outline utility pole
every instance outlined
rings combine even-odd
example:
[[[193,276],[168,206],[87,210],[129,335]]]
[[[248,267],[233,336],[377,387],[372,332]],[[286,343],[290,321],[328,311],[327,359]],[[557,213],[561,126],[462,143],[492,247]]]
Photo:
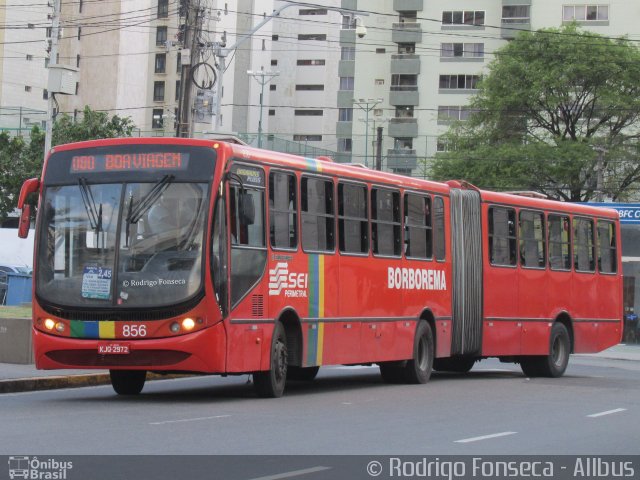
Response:
[[[377,105],[383,101],[383,99],[353,99],[353,104],[365,111],[366,116],[365,123],[365,161],[364,163],[367,168],[368,166],[368,134],[369,116],[369,112],[374,109]]]
[[[61,0],[54,0],[51,36],[51,46],[49,54],[49,62],[48,67],[49,69],[57,64],[58,48],[58,42],[60,22]],[[54,92],[49,91],[47,103],[48,107],[45,134],[45,141],[44,154],[46,159],[46,157],[51,148],[52,140],[53,125],[57,113],[54,106]],[[49,70],[49,75],[51,75],[51,70]]]
[[[376,156],[376,170],[381,171],[382,169],[382,149],[383,131],[383,127],[377,127],[377,133]]]
[[[179,29],[183,48],[182,51],[182,56],[188,55],[188,61],[181,57],[181,66],[180,89],[178,103],[178,108],[176,118],[176,137],[190,137],[194,134],[191,130],[192,107],[191,102],[193,86],[192,77],[192,68],[199,58],[200,46],[199,39],[202,28],[203,16],[200,4],[200,0],[180,0],[179,13],[180,17],[184,17],[184,23],[179,26]]]
[[[262,69],[259,71],[247,71],[247,74],[255,78],[261,86],[260,101],[259,117],[258,130],[258,148],[262,148],[262,133],[263,129],[262,127],[264,91],[265,85],[269,83],[272,79],[279,75],[279,72],[275,71],[265,71]]]
[[[608,151],[603,147],[596,146],[592,148],[598,152],[597,166],[596,187],[596,201],[600,202],[604,202],[604,196],[603,192],[604,186],[604,154]]]

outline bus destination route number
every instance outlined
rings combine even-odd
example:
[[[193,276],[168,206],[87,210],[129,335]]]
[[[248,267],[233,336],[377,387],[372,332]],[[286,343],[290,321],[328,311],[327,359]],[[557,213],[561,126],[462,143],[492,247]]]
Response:
[[[130,345],[127,343],[114,343],[102,342],[98,344],[98,354],[103,355],[114,355],[112,354],[121,355],[125,355],[130,353]]]
[[[73,156],[71,160],[70,173],[96,173],[111,172],[134,171],[176,171],[188,169],[189,154],[181,152],[150,152],[148,153],[131,153],[96,155],[83,155]]]

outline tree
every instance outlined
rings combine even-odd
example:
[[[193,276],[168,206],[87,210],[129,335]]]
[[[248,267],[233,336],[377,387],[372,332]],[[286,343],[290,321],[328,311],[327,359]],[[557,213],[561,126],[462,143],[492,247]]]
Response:
[[[535,190],[555,198],[572,201],[590,201],[603,195],[614,200],[628,199],[638,187],[640,179],[640,165],[638,161],[640,129],[640,49],[625,38],[609,38],[581,30],[576,24],[569,24],[560,29],[545,29],[534,32],[523,32],[497,52],[479,86],[478,94],[471,99],[469,121],[454,124],[443,139],[450,147],[450,151],[437,155],[432,167],[433,176],[438,179],[461,178],[485,188]]]
[[[45,138],[44,132],[35,126],[31,132],[28,143],[23,137],[11,137],[5,132],[0,133],[0,189],[0,221],[6,219],[7,215],[15,208],[21,186],[25,179],[40,176],[42,167]],[[53,128],[52,145],[95,139],[131,136],[135,127],[131,119],[115,115],[111,117],[106,113],[95,111],[86,105],[81,119],[74,122],[72,118],[64,114],[56,121]]]

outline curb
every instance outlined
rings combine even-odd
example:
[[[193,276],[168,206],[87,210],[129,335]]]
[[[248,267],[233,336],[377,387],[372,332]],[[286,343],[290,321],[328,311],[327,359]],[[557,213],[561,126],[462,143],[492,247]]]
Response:
[[[0,380],[0,394],[47,390],[93,386],[111,385],[110,376],[107,372],[98,374],[85,374],[62,376],[57,376],[26,378]],[[147,375],[147,381],[185,377],[185,375],[164,375],[149,373]]]

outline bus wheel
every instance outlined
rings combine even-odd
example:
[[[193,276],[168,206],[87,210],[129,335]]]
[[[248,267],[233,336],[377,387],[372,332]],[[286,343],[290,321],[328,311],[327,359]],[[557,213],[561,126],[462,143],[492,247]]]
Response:
[[[282,396],[284,391],[287,375],[287,366],[288,358],[286,336],[283,325],[278,321],[274,328],[271,345],[271,350],[270,369],[266,371],[255,372],[253,375],[254,385],[256,392],[260,397],[269,398],[277,398]]]
[[[445,371],[459,373],[466,373],[470,371],[475,363],[476,359],[472,357],[457,357],[455,358],[440,358],[434,359],[433,364],[433,369],[437,371]]]
[[[555,378],[563,375],[568,365],[570,353],[570,338],[567,329],[562,323],[556,322],[552,327],[550,335],[550,346],[549,355],[525,357],[521,360],[521,367],[526,376],[533,377],[550,377]]]
[[[289,366],[287,372],[287,381],[298,381],[309,382],[314,380],[318,373],[320,366],[308,367],[297,367]]]
[[[425,321],[420,321],[417,327],[414,340],[413,359],[409,360],[404,367],[406,382],[413,384],[423,384],[427,382],[431,376],[434,357],[434,347],[433,334],[429,325]]]
[[[405,366],[407,362],[385,362],[379,364],[381,376],[384,382],[390,384],[399,384],[407,382]]]
[[[120,395],[138,395],[142,390],[146,380],[146,371],[142,370],[109,370],[110,378],[112,386],[115,392]]]

